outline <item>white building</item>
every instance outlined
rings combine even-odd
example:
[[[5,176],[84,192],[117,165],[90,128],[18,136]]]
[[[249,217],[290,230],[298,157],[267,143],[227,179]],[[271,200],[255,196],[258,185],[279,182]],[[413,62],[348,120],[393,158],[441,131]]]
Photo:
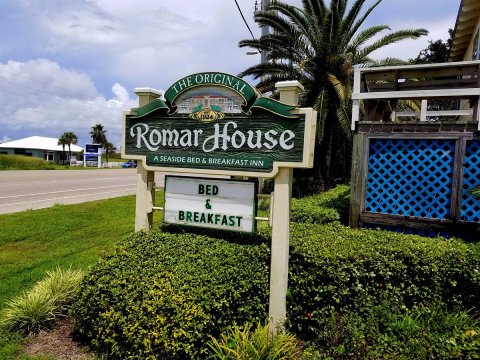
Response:
[[[22,139],[7,142],[0,144],[0,154],[17,155],[36,157],[52,162],[63,164],[69,162],[69,149],[66,145],[64,150],[61,145],[58,145],[58,139],[38,136],[33,136]],[[79,153],[82,153],[84,149],[82,147],[72,144],[70,148],[72,155],[79,157]]]

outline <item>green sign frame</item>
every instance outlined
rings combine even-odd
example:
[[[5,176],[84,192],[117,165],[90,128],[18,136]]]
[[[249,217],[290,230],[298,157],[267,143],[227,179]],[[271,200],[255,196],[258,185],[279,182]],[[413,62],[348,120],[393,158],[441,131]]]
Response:
[[[232,75],[216,72],[205,72],[187,76],[175,82],[165,93],[164,99],[156,99],[143,106],[123,113],[122,156],[127,158],[141,160],[146,169],[152,171],[166,171],[183,173],[263,177],[274,177],[280,167],[303,168],[311,167],[313,163],[313,151],[315,131],[315,122],[313,109],[300,109],[269,98],[261,97],[258,92],[245,81]]]

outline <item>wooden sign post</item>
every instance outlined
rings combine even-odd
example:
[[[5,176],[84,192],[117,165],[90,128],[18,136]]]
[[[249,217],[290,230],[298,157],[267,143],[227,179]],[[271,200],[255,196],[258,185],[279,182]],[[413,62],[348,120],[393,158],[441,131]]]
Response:
[[[289,239],[290,237],[290,205],[291,201],[293,169],[288,167],[282,167],[275,178],[274,183],[273,208],[272,235],[269,304],[269,328],[271,333],[275,334],[279,328],[283,328],[286,318],[286,299],[288,284]],[[280,101],[292,105],[298,105],[298,95],[303,90],[303,86],[297,81],[276,83],[276,87],[280,93]]]
[[[153,211],[152,207],[153,203],[154,189],[149,188],[149,183],[154,183],[155,179],[155,172],[147,170],[144,166],[145,165],[143,160],[137,160],[137,175],[136,200],[135,231],[149,231],[153,224]],[[139,106],[141,107],[146,105],[152,101],[158,98],[162,95],[159,91],[151,88],[135,88],[134,90],[139,98]]]

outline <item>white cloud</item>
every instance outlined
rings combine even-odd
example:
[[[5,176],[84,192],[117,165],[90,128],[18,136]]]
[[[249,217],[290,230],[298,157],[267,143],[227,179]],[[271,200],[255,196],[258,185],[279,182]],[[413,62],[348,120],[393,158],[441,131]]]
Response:
[[[5,134],[1,140],[0,138],[0,144],[3,143],[11,141],[12,139],[6,135]]]
[[[55,62],[44,59],[38,59],[25,62],[9,61],[4,64],[0,63],[0,81],[15,93],[26,93],[25,101],[38,101],[55,96],[67,97],[86,98],[99,95],[92,80],[87,75],[62,68]]]
[[[51,58],[69,51],[69,57],[75,57],[103,69],[103,77],[119,79],[131,89],[138,86],[167,87],[177,79],[192,72],[210,70],[221,70],[235,74],[259,60],[246,55],[246,50],[238,48],[238,41],[250,36],[233,2],[206,0],[199,2],[188,0],[177,0],[173,2],[141,1],[90,0],[83,2],[69,2],[59,7],[44,5],[36,23],[40,32],[47,35],[45,42]],[[254,1],[240,0],[239,3],[253,30],[259,33],[252,18],[253,14]]]
[[[64,131],[74,131],[82,141],[88,140],[88,134],[90,127],[97,123],[101,123],[108,131],[110,141],[118,144],[120,140],[121,126],[121,111],[128,108],[137,106],[138,102],[130,98],[128,91],[120,83],[115,83],[112,87],[112,98],[106,98],[98,92],[89,76],[70,70],[62,68],[56,63],[42,59],[23,63],[11,61],[5,64],[0,64],[0,83],[8,83],[8,90],[4,87],[0,88],[0,128],[13,133],[22,133],[28,136],[41,134],[54,137],[60,136]]]
[[[62,49],[66,47],[82,47],[86,45],[91,46],[110,46],[120,43],[125,40],[120,28],[115,22],[89,11],[82,10],[80,11],[69,11],[57,14],[50,14],[44,15],[41,19],[46,29],[50,34],[50,46],[54,49]]]

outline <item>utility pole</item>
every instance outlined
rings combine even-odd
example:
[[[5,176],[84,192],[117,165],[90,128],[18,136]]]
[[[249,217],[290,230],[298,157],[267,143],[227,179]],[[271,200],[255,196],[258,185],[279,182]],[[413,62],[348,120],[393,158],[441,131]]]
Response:
[[[262,0],[261,5],[261,10],[264,11],[265,11],[270,3],[270,0]],[[267,35],[270,33],[270,29],[267,25],[266,27],[263,27],[262,30],[261,35],[262,37]],[[262,64],[267,62],[266,55],[267,55],[265,51],[261,51],[261,62]]]

